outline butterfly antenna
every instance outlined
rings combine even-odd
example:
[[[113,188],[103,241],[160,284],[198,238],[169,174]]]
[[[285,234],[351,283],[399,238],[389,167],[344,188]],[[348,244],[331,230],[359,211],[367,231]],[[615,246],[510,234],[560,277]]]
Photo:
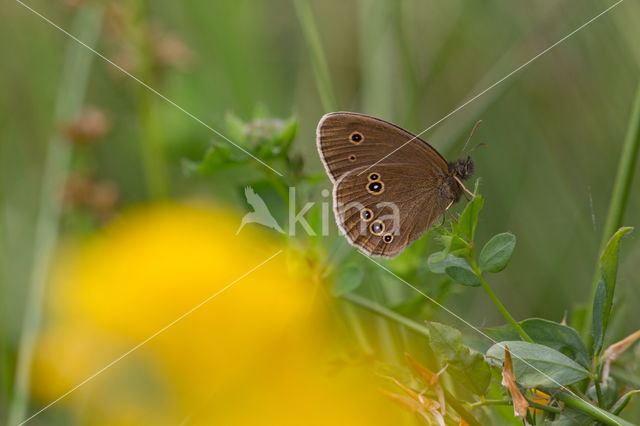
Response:
[[[463,147],[462,152],[464,152],[468,144],[475,132],[478,127],[482,122],[484,120],[478,120],[474,125]]]

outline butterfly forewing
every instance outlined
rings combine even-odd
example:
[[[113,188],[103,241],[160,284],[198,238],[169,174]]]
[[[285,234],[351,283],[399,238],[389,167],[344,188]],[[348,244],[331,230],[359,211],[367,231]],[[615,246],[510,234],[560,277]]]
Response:
[[[386,121],[365,115],[347,112],[339,112],[325,115],[321,120],[317,129],[318,146],[319,152],[328,173],[335,183],[343,174],[363,166],[369,167],[384,158],[379,164],[393,163],[408,165],[413,164],[428,170],[433,169],[446,173],[448,169],[447,161],[432,147],[420,138]],[[402,145],[411,140],[407,145]]]

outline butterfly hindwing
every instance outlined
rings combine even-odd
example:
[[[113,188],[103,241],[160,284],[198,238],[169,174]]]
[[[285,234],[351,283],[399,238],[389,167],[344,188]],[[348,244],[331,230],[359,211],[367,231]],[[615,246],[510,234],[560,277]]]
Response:
[[[377,256],[392,257],[400,253],[403,249],[426,231],[445,210],[449,201],[439,193],[445,175],[427,174],[423,169],[390,164],[376,166],[364,173],[359,174],[364,168],[357,169],[342,176],[334,188],[334,209],[337,223],[351,244],[359,248],[367,254]]]

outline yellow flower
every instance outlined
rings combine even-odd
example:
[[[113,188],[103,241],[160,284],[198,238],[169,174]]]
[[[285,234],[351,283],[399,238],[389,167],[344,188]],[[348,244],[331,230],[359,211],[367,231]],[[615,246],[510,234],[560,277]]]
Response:
[[[377,392],[377,384],[367,366],[352,366],[330,376],[331,365],[350,349],[341,347],[329,315],[318,307],[324,304],[314,299],[316,284],[308,268],[301,270],[302,258],[285,251],[247,275],[242,276],[282,249],[277,241],[249,226],[235,236],[240,217],[227,211],[203,206],[170,204],[130,210],[100,234],[63,250],[52,276],[48,319],[40,341],[34,367],[33,392],[38,404],[50,402],[231,283],[235,284],[94,378],[50,409],[71,413],[81,424],[104,425],[178,424],[263,425],[305,424],[310,425],[392,425],[401,414]]]

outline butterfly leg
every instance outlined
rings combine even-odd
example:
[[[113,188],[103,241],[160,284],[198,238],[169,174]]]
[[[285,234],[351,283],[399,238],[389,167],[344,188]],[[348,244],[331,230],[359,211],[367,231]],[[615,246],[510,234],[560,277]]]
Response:
[[[445,210],[445,213],[446,211],[453,222],[458,223],[458,221],[456,217],[449,211],[450,207],[454,204],[455,200],[452,200],[448,205]],[[443,217],[443,223],[444,221],[444,215]]]
[[[467,194],[472,197],[471,198],[472,200],[477,195],[468,190],[462,182],[457,176],[453,176],[453,177],[465,192]]]

